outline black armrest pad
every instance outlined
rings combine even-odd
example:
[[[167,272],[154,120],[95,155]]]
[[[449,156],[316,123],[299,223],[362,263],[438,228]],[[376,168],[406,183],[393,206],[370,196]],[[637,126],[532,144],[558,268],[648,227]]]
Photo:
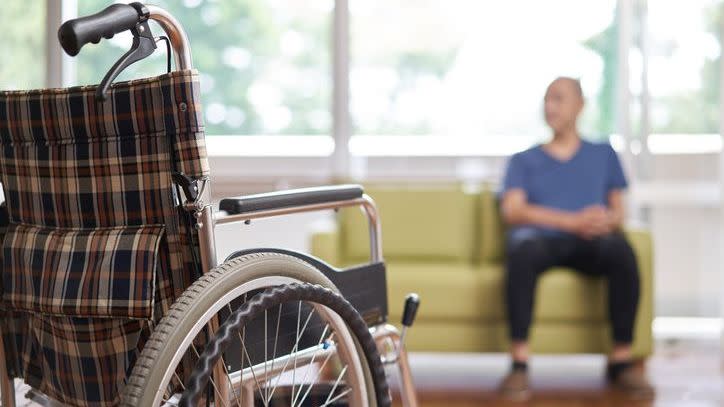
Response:
[[[227,198],[221,199],[219,209],[230,214],[239,214],[263,210],[278,209],[325,203],[329,203],[354,199],[362,197],[364,193],[363,188],[359,185],[341,185],[337,186],[332,186],[298,189],[251,195]]]

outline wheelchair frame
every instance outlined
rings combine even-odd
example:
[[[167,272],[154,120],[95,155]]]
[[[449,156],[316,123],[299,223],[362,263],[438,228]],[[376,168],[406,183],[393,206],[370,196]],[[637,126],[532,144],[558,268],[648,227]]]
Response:
[[[233,198],[245,203],[251,203],[252,210],[231,213],[221,210],[215,213],[211,201],[210,178],[197,180],[188,180],[188,185],[182,185],[187,199],[183,204],[186,210],[194,213],[199,243],[200,260],[203,273],[206,273],[218,265],[215,242],[215,226],[243,222],[248,224],[251,220],[299,213],[355,207],[362,209],[368,221],[370,246],[370,263],[356,268],[363,273],[365,267],[384,266],[382,248],[380,219],[374,201],[357,186],[337,186],[291,190]],[[417,407],[417,400],[404,343],[404,329],[401,335],[397,328],[381,319],[370,326],[370,331],[377,344],[384,364],[396,364],[399,375],[399,390],[403,406],[408,407]],[[145,5],[149,12],[148,18],[157,22],[165,32],[173,51],[176,70],[193,69],[189,40],[182,26],[175,17],[162,8],[151,5]],[[14,383],[8,376],[2,335],[0,335],[0,389],[2,406],[15,407],[15,394]],[[328,270],[334,269],[321,261],[305,254],[284,251]],[[273,251],[282,249],[259,249],[259,251]],[[342,274],[346,270],[335,270]],[[51,407],[57,403],[50,402]]]

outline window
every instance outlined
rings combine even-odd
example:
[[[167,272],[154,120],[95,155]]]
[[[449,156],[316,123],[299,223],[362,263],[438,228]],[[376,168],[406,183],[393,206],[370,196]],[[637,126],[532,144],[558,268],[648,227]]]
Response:
[[[708,0],[691,0],[684,6],[676,2],[648,1],[648,17],[649,27],[648,56],[649,60],[648,79],[651,98],[650,121],[651,133],[719,133],[719,67],[721,52],[721,44],[719,32],[724,16],[724,2]]]
[[[370,135],[507,136],[511,135],[539,139],[549,134],[542,120],[542,98],[546,85],[558,75],[580,77],[588,102],[581,125],[584,132],[594,137],[605,137],[614,130],[617,34],[615,1],[580,2],[576,0],[483,2],[439,0],[410,1],[400,0],[351,0],[351,110],[355,134]]]
[[[41,88],[45,85],[45,2],[39,1],[11,1],[2,3],[2,12],[0,12],[0,27],[3,27],[0,39],[0,54],[4,60],[0,65],[0,90]],[[13,63],[8,63],[9,58]]]
[[[489,152],[493,143],[502,153],[548,136],[541,116],[541,100],[546,84],[557,75],[580,77],[587,97],[586,109],[579,124],[584,134],[600,140],[617,131],[616,117],[622,108],[629,113],[631,138],[665,134],[716,134],[719,129],[719,70],[721,41],[719,31],[724,15],[724,0],[693,0],[684,7],[678,2],[625,0],[579,1],[574,0],[475,2],[459,0],[350,0],[350,107],[354,143],[386,135],[399,144],[401,152],[438,154],[451,135],[479,142],[477,150],[458,142],[443,155]],[[316,135],[326,154],[331,150],[332,111],[331,30],[335,0],[295,1],[271,0],[160,0],[156,3],[178,17],[189,33],[195,65],[200,70],[208,135]],[[56,2],[11,0],[4,2],[0,22],[5,27],[0,42],[0,53],[12,56],[12,63],[0,63],[0,89],[23,89],[45,87],[46,66],[46,33],[45,12],[46,4],[78,7],[78,15],[87,15],[108,6],[109,0],[60,0]],[[130,47],[130,32],[96,46],[87,46],[73,62],[70,85],[98,83],[108,69]],[[166,69],[164,45],[153,56],[130,67],[118,80],[161,74]],[[633,23],[627,67],[617,55],[618,45],[628,43],[618,28],[622,21]],[[618,73],[628,69],[631,95],[626,106],[617,99]],[[428,136],[429,145],[409,146],[408,135]],[[618,12],[623,6],[635,9],[632,22]],[[270,141],[268,155],[281,143],[290,146],[286,139]],[[238,150],[253,153],[248,140],[238,143]],[[300,151],[295,147],[289,147],[288,155]]]
[[[166,9],[183,23],[190,40],[194,64],[201,73],[202,92],[208,134],[329,135],[331,126],[330,99],[332,90],[329,41],[333,0],[320,0],[311,2],[235,0],[160,0],[153,3]],[[78,83],[98,83],[119,56],[130,47],[131,37],[127,33],[111,40],[109,45],[84,48],[77,58]],[[136,64],[123,73],[119,80],[160,74],[166,70],[164,45],[159,43],[160,51],[155,52],[153,56]],[[106,0],[84,0],[79,3],[78,15],[92,14],[108,5]],[[152,30],[158,36],[163,31],[156,25]]]

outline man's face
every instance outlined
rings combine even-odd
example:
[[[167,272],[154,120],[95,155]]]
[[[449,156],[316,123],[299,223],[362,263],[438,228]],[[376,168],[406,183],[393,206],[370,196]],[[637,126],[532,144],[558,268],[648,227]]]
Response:
[[[544,99],[544,114],[546,122],[554,132],[565,130],[575,125],[576,120],[582,109],[583,105],[583,100],[572,80],[565,79],[557,79],[550,84],[546,92]]]

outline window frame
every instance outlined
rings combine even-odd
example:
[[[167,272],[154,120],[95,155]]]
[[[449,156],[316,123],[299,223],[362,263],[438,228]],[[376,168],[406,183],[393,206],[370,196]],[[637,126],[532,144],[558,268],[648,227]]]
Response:
[[[263,149],[225,153],[222,157],[266,157],[270,159],[286,157],[323,158],[329,162],[327,176],[332,179],[347,179],[353,175],[355,164],[361,158],[369,157],[399,159],[400,153],[385,154],[386,144],[384,135],[378,136],[379,141],[371,141],[370,137],[353,135],[350,114],[350,21],[349,0],[334,0],[330,45],[331,49],[332,79],[332,104],[329,108],[332,116],[331,135],[333,146],[321,152],[300,149],[304,142],[278,142],[279,154],[273,154]],[[636,12],[640,13],[644,29],[646,31],[647,0],[618,0],[617,4],[619,11],[616,16],[620,28],[618,36],[619,55],[617,69],[616,99],[618,108],[616,116],[616,129],[623,142],[619,151],[633,178],[639,178],[647,173],[650,139],[649,121],[650,109],[650,97],[647,80],[648,70],[648,56],[646,50],[647,34],[638,45],[642,50],[642,89],[639,102],[641,107],[641,129],[634,135],[631,124],[631,104],[635,97],[630,90],[630,78],[628,52],[634,45],[633,27]],[[49,28],[57,27],[64,21],[77,16],[78,0],[46,0],[47,13],[46,20],[46,52],[48,63],[46,69],[46,86],[51,87],[61,87],[71,84],[75,76],[75,61],[63,53],[57,42],[55,30]],[[446,151],[415,149],[417,143],[411,142],[409,156],[414,157],[462,157],[471,155],[459,153],[470,150],[461,147]],[[510,147],[497,149],[486,155],[495,156],[511,154],[520,146],[510,142]],[[707,143],[703,150],[709,151],[712,145]],[[724,130],[724,113],[720,126]],[[225,135],[228,138],[248,136]],[[477,142],[478,149],[474,151],[482,152]],[[461,139],[460,143],[466,143],[465,139]],[[354,147],[364,144],[364,148]],[[213,153],[211,158],[219,156]]]

